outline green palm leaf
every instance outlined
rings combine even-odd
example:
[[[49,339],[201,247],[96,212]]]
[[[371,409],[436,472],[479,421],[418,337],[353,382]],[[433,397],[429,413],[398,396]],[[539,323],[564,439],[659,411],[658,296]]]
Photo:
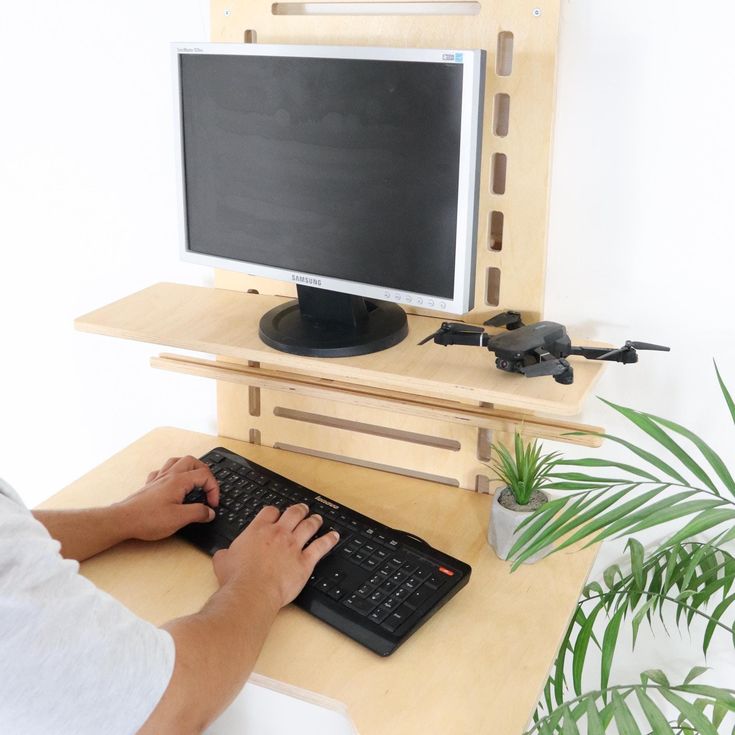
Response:
[[[570,436],[580,435],[597,436],[608,441],[611,441],[625,447],[633,453],[666,474],[677,482],[682,484],[686,484],[686,479],[672,467],[655,455],[619,437],[610,434],[594,432],[569,432]]]
[[[604,399],[600,399],[604,403],[620,413],[673,454],[680,462],[713,492],[717,492],[717,488],[707,474],[693,458],[663,430],[645,414],[629,408],[618,405]]]
[[[623,470],[648,480],[658,481],[658,478],[646,471],[627,464],[614,461],[594,458],[584,458],[586,459],[566,460],[559,460],[556,465],[567,466],[592,467],[612,467]],[[598,435],[604,437],[607,435]]]
[[[722,379],[716,362],[714,363],[717,379],[734,423],[735,423],[735,403],[732,398],[727,388]]]
[[[730,493],[735,495],[735,481],[723,461],[713,449],[693,432],[678,424],[669,420],[649,414],[644,414],[650,419],[684,436],[692,442],[702,454],[709,463]]]
[[[718,735],[716,730],[712,724],[703,713],[691,703],[671,690],[662,687],[659,694],[677,708],[691,724],[699,735]]]
[[[674,735],[674,731],[669,724],[666,718],[654,702],[648,695],[644,689],[636,689],[636,694],[642,710],[648,722],[653,728],[654,735]]]
[[[619,685],[603,690],[589,692],[559,704],[555,709],[541,716],[534,717],[534,724],[524,735],[564,735],[568,732],[580,732],[579,725],[586,722],[585,732],[589,735],[605,735],[614,722],[617,735],[641,735],[640,726],[627,700],[634,694],[643,716],[652,729],[651,735],[669,735],[676,732],[692,735],[716,735],[718,726],[728,712],[735,712],[735,691],[729,689],[688,684],[672,685],[661,671],[654,670],[641,673],[641,683],[633,685]],[[673,705],[679,716],[675,731],[668,721],[662,709],[664,702]],[[609,703],[601,706],[606,698],[610,699]],[[686,697],[696,696],[693,702]],[[710,709],[711,717],[706,714]]]

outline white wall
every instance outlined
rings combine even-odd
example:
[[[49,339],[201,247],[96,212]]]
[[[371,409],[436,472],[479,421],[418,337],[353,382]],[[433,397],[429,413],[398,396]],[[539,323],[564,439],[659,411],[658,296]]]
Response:
[[[732,457],[733,429],[715,380],[712,358],[735,392],[735,335],[730,312],[735,222],[732,218],[735,163],[735,106],[732,92],[735,58],[731,35],[735,6],[723,0],[695,3],[678,0],[574,0],[563,3],[545,316],[562,321],[581,334],[618,343],[630,339],[670,344],[671,354],[641,353],[638,366],[609,366],[596,392],[603,397],[674,419],[706,437],[726,457]],[[608,409],[592,399],[583,417],[615,431],[629,428]]]
[[[73,332],[73,317],[159,280],[210,284],[210,271],[177,262],[168,42],[208,38],[207,3],[202,0],[112,3],[37,1],[31,5],[11,4],[0,15],[0,87],[3,93],[0,158],[0,377],[0,473],[18,488],[30,504],[38,502],[150,428],[167,424],[214,432],[214,389],[210,382],[151,371],[146,362],[153,348]],[[704,434],[726,456],[733,436],[714,381],[711,360],[714,356],[735,390],[734,337],[727,306],[735,229],[731,215],[735,157],[732,76],[735,67],[730,36],[735,10],[726,0],[684,4],[677,0],[566,0],[563,9],[546,314],[585,336],[617,342],[630,338],[671,344],[672,354],[643,354],[639,366],[610,366],[597,391],[610,399],[669,416]],[[619,429],[621,423],[593,400],[582,419]]]

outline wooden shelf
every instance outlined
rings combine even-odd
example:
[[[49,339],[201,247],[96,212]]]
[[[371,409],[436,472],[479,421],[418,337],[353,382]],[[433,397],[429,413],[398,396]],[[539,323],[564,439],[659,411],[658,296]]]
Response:
[[[409,315],[409,335],[401,344],[384,351],[364,356],[345,358],[314,358],[295,356],[276,351],[262,343],[258,335],[259,318],[264,312],[284,301],[282,297],[168,283],[159,283],[76,319],[75,328],[83,331],[217,355],[234,361],[257,362],[296,374],[307,374],[318,378],[476,405],[490,404],[496,408],[571,417],[580,412],[584,401],[605,365],[573,358],[575,383],[565,387],[548,378],[528,379],[497,370],[487,350],[460,346],[445,348],[432,344],[418,347],[418,341],[436,329],[440,320],[434,317]]]

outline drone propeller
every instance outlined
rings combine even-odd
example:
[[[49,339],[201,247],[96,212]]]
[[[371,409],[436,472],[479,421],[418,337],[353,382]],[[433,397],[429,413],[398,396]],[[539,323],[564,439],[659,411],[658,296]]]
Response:
[[[670,347],[650,343],[631,341],[626,342],[626,346],[629,345],[638,350],[670,351]]]
[[[632,350],[645,350],[666,351],[670,351],[670,347],[643,342],[627,341],[624,346],[610,351],[599,356],[597,359],[602,360],[606,360]]]
[[[527,377],[552,376],[560,375],[569,369],[569,363],[563,359],[547,360],[521,368],[521,372]]]
[[[484,322],[484,325],[495,327],[507,327],[511,330],[523,326],[523,324],[520,311],[506,311],[491,318]]]
[[[484,329],[480,326],[469,324],[443,322],[438,330],[421,340],[417,345],[422,345],[439,336],[445,334],[484,333]]]

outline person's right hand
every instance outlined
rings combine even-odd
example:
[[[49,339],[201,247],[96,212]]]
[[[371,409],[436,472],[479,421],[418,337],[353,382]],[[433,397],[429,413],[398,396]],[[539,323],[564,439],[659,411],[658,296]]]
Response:
[[[308,540],[318,531],[323,521],[319,515],[308,515],[309,509],[304,503],[288,507],[282,514],[277,508],[270,506],[264,507],[227,550],[219,550],[213,558],[214,569],[221,586],[241,580],[268,595],[279,608],[289,603],[297,596],[308,580],[317,562],[339,542],[339,533],[332,531],[316,539],[306,547]]]

